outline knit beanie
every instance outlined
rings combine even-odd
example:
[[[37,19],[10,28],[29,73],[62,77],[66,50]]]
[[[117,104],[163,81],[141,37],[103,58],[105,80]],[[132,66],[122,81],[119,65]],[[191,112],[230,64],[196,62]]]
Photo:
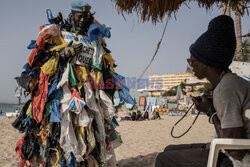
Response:
[[[234,56],[235,51],[236,47],[236,39],[235,35],[234,22],[230,16],[224,15],[219,15],[221,16],[216,17],[210,21],[208,26],[208,30],[199,37],[190,47],[190,52],[192,56],[202,63],[206,65],[220,69],[227,69],[231,63]]]

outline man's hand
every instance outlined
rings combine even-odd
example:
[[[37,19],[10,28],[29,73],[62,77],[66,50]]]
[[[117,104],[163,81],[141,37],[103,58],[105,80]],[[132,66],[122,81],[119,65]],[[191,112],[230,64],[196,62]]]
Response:
[[[77,55],[80,53],[81,53],[83,46],[83,44],[82,43],[78,43],[80,44],[73,45],[73,48],[76,56]]]
[[[210,147],[211,143],[207,143],[206,145],[206,149],[210,149]]]
[[[207,114],[209,108],[212,107],[213,107],[213,106],[212,102],[209,101],[207,97],[203,96],[199,96],[197,97],[192,97],[192,99],[195,105],[197,110],[199,111]]]
[[[77,55],[80,53],[81,53],[83,46],[83,44],[81,43],[75,45],[71,45],[73,44],[73,41],[70,41],[68,45],[64,48],[63,52],[65,57],[69,57]]]

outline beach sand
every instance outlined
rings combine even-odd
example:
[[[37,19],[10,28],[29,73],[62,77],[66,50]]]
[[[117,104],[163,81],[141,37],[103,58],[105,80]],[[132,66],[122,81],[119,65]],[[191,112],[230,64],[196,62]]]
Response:
[[[119,131],[122,137],[123,143],[121,146],[115,149],[116,158],[118,162],[118,167],[150,167],[154,166],[154,162],[155,158],[158,153],[163,151],[166,146],[172,144],[204,143],[209,142],[213,137],[214,133],[214,129],[212,125],[208,123],[208,119],[207,116],[201,115],[188,133],[182,137],[178,139],[172,138],[170,134],[172,127],[181,117],[179,116],[168,116],[160,116],[164,119],[160,120],[140,121],[125,121],[119,122],[120,126],[115,130]],[[189,116],[177,125],[174,131],[174,135],[180,135],[188,129],[195,117]]]
[[[171,129],[175,122],[182,117],[176,116],[162,116],[162,120],[138,121],[123,121],[119,122],[120,126],[115,129],[120,132],[123,142],[124,143],[115,149],[116,158],[118,162],[118,167],[149,167],[153,166],[155,157],[159,152],[163,151],[166,146],[172,144],[197,143],[210,142],[214,133],[213,126],[209,124],[207,116],[201,115],[193,127],[186,135],[181,138],[177,139],[171,137],[170,133]],[[0,167],[9,167],[18,166],[19,162],[19,159],[14,149],[17,141],[21,138],[21,134],[10,125],[16,119],[12,118],[13,119],[0,119],[0,124],[1,128],[0,135],[1,136],[0,145],[1,154],[0,155]],[[194,117],[190,116],[184,119],[175,129],[174,134],[179,135],[185,131],[191,124]]]
[[[11,124],[15,119],[16,118],[10,118],[12,119],[6,118],[2,119],[0,119],[0,125],[1,129],[0,134],[0,150],[1,154],[0,155],[0,167],[17,167],[19,163],[19,158],[16,153],[15,151],[15,147],[18,140],[21,138],[22,134],[20,134],[18,130],[14,129]]]

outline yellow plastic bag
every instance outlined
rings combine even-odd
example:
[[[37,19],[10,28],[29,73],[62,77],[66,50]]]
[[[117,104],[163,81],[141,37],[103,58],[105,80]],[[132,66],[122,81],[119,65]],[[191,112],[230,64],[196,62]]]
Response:
[[[32,117],[32,102],[31,102],[28,107],[27,112],[26,110],[26,115]]]
[[[80,126],[79,128],[80,134],[84,142],[85,142],[85,135],[84,130],[85,132],[84,127]]]
[[[64,41],[61,35],[60,31],[59,29],[58,36],[54,37],[51,38],[47,40],[48,43],[55,44],[56,46],[48,50],[51,51],[60,51],[65,48],[68,44],[68,43]]]
[[[88,75],[88,71],[87,71],[86,67],[82,66],[74,66],[74,69],[77,80],[78,80],[77,85],[78,90],[81,90],[82,87],[87,80]]]
[[[107,69],[107,63],[105,62],[108,62],[110,66],[110,72],[113,76],[115,72],[114,67],[114,62],[115,62],[110,53],[107,53],[103,55],[102,58],[102,63],[105,69]]]
[[[100,84],[104,84],[102,83],[104,82],[100,83],[101,78],[102,80],[102,73],[100,71],[96,72],[92,69],[90,73],[90,75],[94,81],[94,84],[97,88],[101,89],[103,88],[101,87],[105,85],[98,85]]]
[[[40,130],[40,132],[36,135],[39,136],[40,136],[42,140],[44,145],[47,145],[47,141],[48,131],[47,127],[48,125],[48,117],[47,117],[43,119],[41,123]]]
[[[50,58],[41,68],[41,69],[44,73],[44,74],[52,76],[50,75],[52,75],[56,72],[59,59],[60,56],[57,52],[56,55]]]

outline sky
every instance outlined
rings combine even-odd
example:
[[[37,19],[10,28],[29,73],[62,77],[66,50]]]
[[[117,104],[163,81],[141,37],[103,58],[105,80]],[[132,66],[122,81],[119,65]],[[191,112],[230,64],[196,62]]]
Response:
[[[14,78],[20,75],[23,70],[22,67],[26,62],[31,50],[26,49],[31,40],[36,39],[38,34],[40,25],[48,23],[46,15],[46,9],[51,9],[54,16],[57,16],[58,12],[62,12],[65,19],[70,12],[70,6],[71,0],[17,0],[1,0],[0,5],[0,20],[1,24],[0,33],[1,38],[0,51],[1,58],[0,65],[0,76],[1,80],[0,93],[0,102],[17,103],[17,99],[14,95],[14,90],[17,84]],[[125,18],[116,11],[115,4],[110,0],[86,0],[92,7],[91,11],[96,13],[95,18],[104,23],[107,27],[111,27],[111,38],[105,40],[117,65],[116,72],[126,77],[139,77],[151,59],[156,49],[157,44],[160,39],[167,19],[166,17],[160,22],[155,25],[150,22],[143,23],[136,13],[130,15],[124,14]],[[176,15],[176,19],[173,17],[169,20],[161,46],[155,59],[143,78],[147,78],[148,75],[181,72],[185,71],[187,64],[186,60],[189,56],[189,47],[202,33],[206,31],[209,21],[222,13],[218,6],[214,6],[211,10],[207,11],[206,9],[198,7],[197,3],[193,2],[188,4],[189,7],[182,5]],[[250,31],[250,16],[244,16],[242,19],[242,33],[245,34]],[[133,95],[137,90],[131,90]]]

